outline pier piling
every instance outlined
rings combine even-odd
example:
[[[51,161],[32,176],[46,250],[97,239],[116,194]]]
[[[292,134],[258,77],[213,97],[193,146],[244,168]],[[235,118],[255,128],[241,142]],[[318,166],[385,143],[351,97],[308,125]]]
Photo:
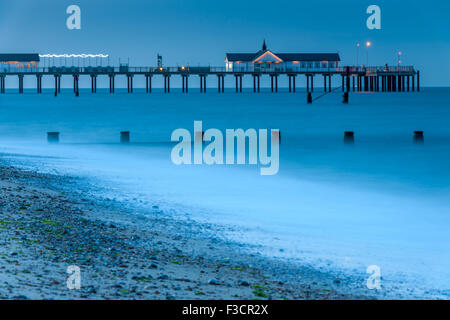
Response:
[[[349,102],[349,93],[347,90],[345,93],[344,91],[343,98],[343,102],[344,104],[348,104]]]

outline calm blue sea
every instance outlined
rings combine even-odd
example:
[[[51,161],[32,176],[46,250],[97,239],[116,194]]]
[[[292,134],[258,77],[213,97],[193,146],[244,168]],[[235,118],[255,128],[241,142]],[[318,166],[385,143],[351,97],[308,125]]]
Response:
[[[33,93],[0,95],[0,149],[3,158],[26,167],[42,171],[91,177],[107,189],[105,197],[136,202],[144,207],[157,205],[170,214],[186,214],[195,219],[234,227],[220,236],[244,243],[260,245],[259,251],[271,257],[286,258],[324,268],[342,269],[365,276],[367,266],[376,265],[381,268],[385,287],[406,292],[411,288],[438,289],[449,297],[450,283],[450,88],[427,88],[419,93],[366,93],[350,94],[350,105],[341,105],[341,92],[333,93],[307,106],[305,93],[233,93],[217,94],[215,89],[203,95],[193,88],[189,94],[183,94],[174,89],[169,95],[156,90],[150,96],[138,89],[131,95],[121,91],[111,96],[106,90],[93,95],[85,89],[77,99],[70,89],[55,98],[50,91],[40,95]],[[260,176],[258,166],[175,166],[170,159],[172,130],[185,128],[193,132],[193,120],[202,120],[204,128],[280,129],[282,138],[280,149],[280,170],[277,176]],[[47,131],[61,131],[61,143],[55,146],[46,144]],[[120,131],[131,131],[132,145],[118,145]],[[343,131],[355,131],[355,144],[350,146],[343,144]],[[424,130],[425,145],[412,144],[414,130]]]

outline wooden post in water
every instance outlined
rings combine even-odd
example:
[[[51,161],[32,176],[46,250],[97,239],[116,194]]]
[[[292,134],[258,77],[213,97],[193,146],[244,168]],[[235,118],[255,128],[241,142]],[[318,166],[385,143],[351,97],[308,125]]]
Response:
[[[413,142],[416,144],[424,144],[424,132],[422,131],[414,131],[414,137]]]
[[[56,144],[59,143],[59,137],[60,133],[58,132],[48,132],[47,135],[47,139],[48,143]]]
[[[354,144],[354,132],[352,131],[345,131],[344,134],[344,143],[347,144]]]
[[[307,94],[307,104],[312,104],[312,96],[311,92],[308,91]]]
[[[344,104],[348,104],[349,102],[349,91],[345,91],[343,95],[343,102]]]
[[[130,143],[130,132],[128,131],[123,131],[121,132],[120,133],[120,143],[125,144]]]

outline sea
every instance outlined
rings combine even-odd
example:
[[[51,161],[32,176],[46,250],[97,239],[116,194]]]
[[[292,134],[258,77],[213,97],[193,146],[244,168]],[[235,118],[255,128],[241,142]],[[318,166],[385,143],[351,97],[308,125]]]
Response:
[[[133,95],[119,88],[114,95],[107,89],[99,89],[95,95],[88,89],[81,89],[79,97],[75,97],[72,89],[66,88],[55,98],[53,90],[46,90],[40,96],[30,89],[21,94],[12,89],[0,96],[0,158],[20,167],[48,173],[88,178],[103,187],[102,197],[135,204],[149,210],[156,205],[168,215],[188,215],[191,220],[225,226],[220,237],[245,245],[272,259],[288,260],[318,268],[334,270],[369,278],[374,265],[381,273],[381,290],[386,290],[395,297],[407,297],[414,288],[416,297],[449,299],[450,289],[450,88],[424,88],[419,92],[391,93],[350,93],[350,104],[342,104],[342,91],[336,90],[307,105],[305,90],[299,89],[293,94],[282,88],[277,94],[264,87],[261,93],[253,93],[251,88],[236,94],[232,88],[221,94],[211,87],[206,94],[193,87],[188,94],[175,87],[168,94],[157,88],[147,95],[144,89],[135,89]],[[188,129],[194,135],[194,121],[202,121],[204,130],[215,128],[225,133],[225,129],[280,129],[281,137],[278,174],[269,176],[260,174],[260,165],[175,165],[170,158],[175,143],[170,141],[173,131],[180,128]],[[60,144],[47,144],[47,132],[60,132]],[[131,144],[120,144],[120,131],[130,131]],[[354,131],[354,144],[344,144],[344,131]],[[423,131],[423,143],[414,143],[414,131]],[[313,97],[321,96],[323,90],[317,87]]]

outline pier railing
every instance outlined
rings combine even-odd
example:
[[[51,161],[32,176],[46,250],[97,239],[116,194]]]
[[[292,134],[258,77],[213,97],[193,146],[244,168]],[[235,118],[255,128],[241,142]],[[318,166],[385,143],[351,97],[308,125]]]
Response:
[[[90,66],[86,67],[70,66],[53,66],[41,68],[22,68],[4,67],[0,68],[0,73],[5,74],[11,73],[14,74],[73,74],[184,74],[225,74],[248,73],[262,74],[317,73],[344,74],[348,72],[352,74],[372,74],[395,73],[415,73],[414,66],[372,66],[368,67],[360,66],[350,66],[330,68],[328,67],[301,67],[303,66],[293,67],[285,66],[265,68],[256,68],[253,66],[234,67],[230,69],[220,66],[188,66],[166,67],[137,67],[121,66],[117,67],[111,66]]]

